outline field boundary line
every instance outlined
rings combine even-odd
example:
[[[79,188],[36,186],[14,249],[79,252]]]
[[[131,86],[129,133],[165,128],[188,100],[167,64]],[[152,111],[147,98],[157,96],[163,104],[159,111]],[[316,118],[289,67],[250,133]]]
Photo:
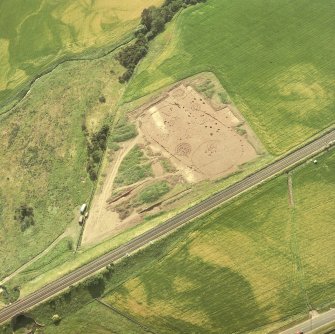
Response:
[[[34,76],[31,80],[27,82],[22,84],[23,88],[19,89],[17,93],[13,96],[9,98],[5,102],[1,102],[0,109],[13,102],[14,103],[9,109],[4,111],[0,113],[0,118],[10,113],[27,97],[36,81],[45,76],[51,73],[55,70],[61,65],[68,62],[85,61],[92,61],[100,59],[114,52],[118,49],[129,43],[134,40],[133,34],[129,32],[120,43],[114,43],[108,47],[104,47],[108,50],[99,55],[99,48],[90,52],[96,55],[89,56],[89,51],[86,51],[87,55],[85,58],[85,51],[78,55],[67,56],[65,56],[54,63]],[[14,100],[18,99],[15,103]]]
[[[59,235],[44,249],[34,257],[30,260],[22,265],[10,274],[5,277],[0,281],[0,285],[4,284],[23,271],[32,264],[34,263],[45,255],[57,245],[61,240],[67,236],[66,231],[64,231]]]
[[[291,208],[294,208],[295,206],[293,190],[293,185],[292,174],[290,171],[288,174],[288,188],[289,204]]]
[[[94,300],[108,308],[112,310],[112,311],[125,318],[129,321],[137,325],[142,328],[149,333],[155,334],[159,334],[158,333],[151,330],[151,329],[139,322],[135,319],[122,312],[116,308],[109,304],[105,302],[98,298],[95,298]]]

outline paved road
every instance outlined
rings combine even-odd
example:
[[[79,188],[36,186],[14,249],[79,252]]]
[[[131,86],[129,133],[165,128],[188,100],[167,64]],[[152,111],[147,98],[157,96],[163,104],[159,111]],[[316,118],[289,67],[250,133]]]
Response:
[[[304,322],[280,333],[281,334],[295,334],[299,332],[299,331],[304,333],[305,334],[310,333],[315,330],[330,323],[335,321],[335,309],[332,309]]]
[[[45,286],[39,290],[16,302],[0,311],[0,323],[3,322],[43,301],[64,289],[86,277],[109,264],[142,247],[152,241],[172,231],[198,216],[209,210],[258,184],[280,172],[285,170],[300,161],[318,152],[326,147],[335,143],[335,129],[303,147],[259,171],[254,174],[247,177],[241,181],[221,191],[198,204],[168,220],[164,223],[148,231],[110,252],[96,259],[61,278]]]

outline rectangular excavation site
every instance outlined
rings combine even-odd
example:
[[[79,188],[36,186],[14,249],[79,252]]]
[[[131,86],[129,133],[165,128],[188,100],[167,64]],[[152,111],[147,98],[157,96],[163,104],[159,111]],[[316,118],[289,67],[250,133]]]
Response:
[[[86,222],[81,245],[91,244],[116,235],[142,222],[145,217],[163,211],[167,212],[185,205],[185,201],[192,199],[192,185],[203,180],[215,180],[229,175],[241,169],[241,165],[255,159],[259,154],[264,152],[255,135],[239,113],[229,101],[225,92],[215,77],[203,75],[184,81],[132,113],[131,120],[137,124],[138,132],[137,136],[120,144],[120,149],[113,153],[113,157],[104,170],[106,177],[101,187],[97,190],[92,203],[89,217]],[[134,160],[134,166],[124,165],[130,154]],[[147,201],[141,201],[144,192],[148,196]],[[132,178],[140,173],[144,174],[138,178]],[[203,92],[197,92],[193,87]]]
[[[166,96],[143,111],[139,120],[139,129],[145,140],[146,144],[150,146],[153,151],[159,152],[168,158],[182,174],[188,182],[195,182],[206,179],[216,179],[230,174],[238,170],[238,166],[255,159],[258,154],[256,150],[257,145],[255,137],[241,119],[237,118],[232,111],[232,106],[228,104],[223,104],[217,109],[192,87],[181,84],[168,92]]]

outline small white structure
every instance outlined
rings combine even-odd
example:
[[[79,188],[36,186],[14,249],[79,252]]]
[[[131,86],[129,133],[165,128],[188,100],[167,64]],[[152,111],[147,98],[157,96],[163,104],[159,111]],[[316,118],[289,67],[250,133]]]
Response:
[[[313,163],[316,164],[319,162],[315,159],[314,161],[313,159]]]
[[[80,209],[80,213],[83,214],[85,213],[87,206],[87,204],[85,203],[81,205]]]

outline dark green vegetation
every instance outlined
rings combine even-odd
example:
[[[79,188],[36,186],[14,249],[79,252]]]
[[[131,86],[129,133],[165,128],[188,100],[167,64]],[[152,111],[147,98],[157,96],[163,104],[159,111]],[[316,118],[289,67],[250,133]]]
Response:
[[[137,201],[139,204],[148,203],[152,203],[156,201],[161,197],[167,193],[168,193],[170,189],[169,185],[167,181],[159,181],[161,182],[156,182],[146,187],[138,193]]]
[[[214,73],[219,79],[222,85],[271,153],[282,154],[333,123],[335,119],[335,105],[334,88],[335,64],[334,60],[335,48],[333,41],[335,26],[333,15],[335,4],[332,0],[317,2],[310,0],[285,0],[277,1],[257,0],[246,1],[208,0],[206,4],[201,4],[184,10],[172,24],[150,44],[149,52],[138,68],[136,74],[127,89],[126,100],[133,100],[191,75],[205,71]]]
[[[108,125],[104,124],[99,131],[95,132],[90,136],[89,135],[85,123],[83,129],[86,136],[87,144],[87,151],[88,155],[87,166],[87,171],[92,181],[96,181],[98,174],[99,166],[106,148],[109,131],[110,130]]]
[[[129,185],[137,182],[148,177],[153,175],[151,165],[148,161],[140,147],[137,145],[132,148],[123,160],[118,171],[118,174],[115,180],[116,185],[121,186]]]
[[[172,235],[109,268],[103,275],[67,293],[58,301],[51,301],[31,312],[36,319],[51,326],[51,316],[55,313],[59,314],[67,325],[74,328],[78,322],[79,309],[90,302],[92,294],[97,296],[121,313],[142,324],[154,332],[165,333],[239,333],[260,330],[268,332],[286,323],[291,317],[304,316],[311,309],[322,309],[334,302],[335,294],[335,275],[333,237],[335,230],[333,222],[335,193],[335,150],[319,157],[317,166],[310,162],[292,172],[294,205],[288,199],[287,175],[280,176],[188,225]],[[73,313],[66,312],[70,307]]]
[[[34,225],[34,217],[33,208],[25,204],[24,204],[15,210],[15,214],[14,219],[20,223],[20,226],[22,231],[26,230],[29,226]]]
[[[117,54],[117,58],[119,61],[127,70],[119,79],[120,83],[123,83],[129,80],[133,73],[136,66],[139,62],[147,53],[149,47],[147,42],[151,40],[165,29],[165,24],[170,21],[177,12],[182,8],[186,8],[187,5],[194,5],[200,2],[204,2],[207,0],[165,0],[162,6],[158,8],[154,6],[144,9],[141,15],[141,25],[135,30],[136,41],[130,45],[125,47]]]

